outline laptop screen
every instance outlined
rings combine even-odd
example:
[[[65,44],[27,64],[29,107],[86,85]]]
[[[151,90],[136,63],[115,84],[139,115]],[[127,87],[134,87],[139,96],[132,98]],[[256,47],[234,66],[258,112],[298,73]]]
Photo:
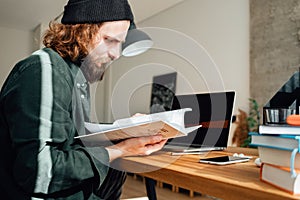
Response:
[[[222,147],[226,148],[227,146],[231,123],[234,103],[235,97],[235,91],[225,91],[227,92],[205,93],[182,95],[176,95],[173,99],[171,110],[186,108],[192,108],[192,111],[185,114],[185,127],[193,126],[201,124],[203,126],[195,131],[191,132],[188,136],[177,138],[172,139],[168,141],[168,144],[189,146],[194,147]]]

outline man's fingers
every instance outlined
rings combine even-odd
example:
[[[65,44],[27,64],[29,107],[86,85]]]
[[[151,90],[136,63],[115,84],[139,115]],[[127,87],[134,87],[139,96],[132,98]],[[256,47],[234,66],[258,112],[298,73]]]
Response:
[[[140,137],[140,142],[145,145],[149,144],[153,144],[161,142],[163,139],[164,138],[160,135],[156,135],[154,136]]]
[[[146,154],[146,155],[150,155],[150,154],[159,150],[162,149],[162,148],[167,141],[168,140],[162,140],[158,143],[152,144],[150,144],[146,146],[145,145],[146,151],[145,150]]]

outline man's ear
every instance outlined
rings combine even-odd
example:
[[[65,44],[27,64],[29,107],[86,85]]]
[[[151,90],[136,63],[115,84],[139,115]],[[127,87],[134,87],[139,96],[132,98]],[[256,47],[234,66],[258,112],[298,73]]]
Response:
[[[94,41],[96,45],[97,44],[100,43],[102,36],[101,34],[96,34]]]

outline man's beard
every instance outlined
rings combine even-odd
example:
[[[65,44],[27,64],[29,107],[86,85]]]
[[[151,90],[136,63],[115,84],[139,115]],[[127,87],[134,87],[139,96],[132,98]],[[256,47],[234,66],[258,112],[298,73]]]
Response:
[[[80,67],[86,79],[89,83],[93,83],[97,81],[101,81],[103,78],[105,71],[112,62],[111,59],[106,57],[107,58],[101,58],[96,60],[90,59],[92,58],[87,58],[82,62],[81,67]]]

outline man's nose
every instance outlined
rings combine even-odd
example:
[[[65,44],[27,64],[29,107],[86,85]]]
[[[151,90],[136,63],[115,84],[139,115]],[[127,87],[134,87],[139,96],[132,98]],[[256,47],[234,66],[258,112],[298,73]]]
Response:
[[[115,47],[111,48],[108,52],[108,54],[111,59],[111,60],[115,60],[119,58],[121,54],[121,45],[116,45]]]

